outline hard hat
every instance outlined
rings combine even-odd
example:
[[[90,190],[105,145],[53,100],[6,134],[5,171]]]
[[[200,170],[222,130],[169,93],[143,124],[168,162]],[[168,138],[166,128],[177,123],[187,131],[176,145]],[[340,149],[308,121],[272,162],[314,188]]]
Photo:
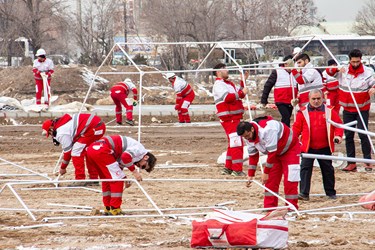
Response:
[[[293,51],[293,55],[300,53],[302,50],[300,47],[295,47]]]
[[[166,79],[168,79],[172,77],[175,77],[176,76],[175,73],[166,73],[165,76]]]
[[[127,78],[123,81],[126,83],[131,84],[132,82],[130,78]]]
[[[51,126],[53,126],[53,120],[47,119],[49,120],[44,121],[42,125],[42,135],[46,135],[47,139],[49,135],[48,131],[49,132]]]
[[[44,49],[38,49],[36,53],[36,55],[37,57],[42,55],[46,55],[46,53]]]

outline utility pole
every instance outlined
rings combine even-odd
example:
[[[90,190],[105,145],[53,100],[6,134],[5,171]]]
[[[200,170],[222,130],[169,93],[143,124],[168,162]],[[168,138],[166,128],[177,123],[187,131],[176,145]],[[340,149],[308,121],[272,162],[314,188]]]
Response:
[[[78,23],[80,31],[80,34],[82,34],[82,4],[81,0],[77,0],[77,7]]]
[[[127,25],[128,27],[127,22],[127,0],[123,0],[123,10],[124,26],[124,39],[126,43],[128,42],[127,35],[128,31],[127,30]],[[129,46],[125,45],[125,50],[128,54],[128,47]]]

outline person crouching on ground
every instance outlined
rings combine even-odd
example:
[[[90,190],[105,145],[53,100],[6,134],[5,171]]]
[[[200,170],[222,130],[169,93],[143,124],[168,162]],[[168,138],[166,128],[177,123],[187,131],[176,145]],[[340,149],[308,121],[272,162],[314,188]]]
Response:
[[[132,138],[119,135],[114,135],[110,136],[106,136],[90,145],[87,149],[87,165],[97,170],[101,179],[108,179],[119,180],[127,177],[123,171],[124,168],[128,168],[132,173],[134,177],[137,181],[142,181],[142,176],[135,167],[150,172],[154,169],[157,159],[152,153],[148,152],[142,144]],[[130,187],[131,182],[117,181],[111,182],[102,182],[102,186],[104,210],[104,215],[121,215],[125,213],[121,210],[122,200],[122,195],[124,187]]]
[[[51,135],[55,146],[61,145],[63,149],[63,157],[59,172],[63,176],[66,172],[66,170],[71,158],[75,169],[75,180],[85,180],[85,163],[86,147],[95,141],[99,139],[105,134],[106,128],[105,123],[98,116],[91,114],[76,114],[72,115],[66,114],[61,117],[53,120],[47,119],[42,126],[43,131],[42,134],[47,136]],[[90,179],[98,179],[98,174],[96,170],[87,166]],[[71,186],[83,186],[93,184],[93,182],[77,182],[70,185]]]
[[[165,74],[165,76],[172,85],[174,90],[176,93],[176,100],[175,109],[178,113],[179,124],[180,123],[191,123],[190,118],[188,110],[189,107],[193,101],[195,97],[195,95],[194,91],[190,85],[183,79],[179,77],[178,77],[173,73],[169,73]]]
[[[131,80],[131,79],[127,78],[124,82],[119,82],[114,85],[111,89],[111,97],[116,107],[115,106],[116,120],[117,124],[122,125],[122,104],[125,108],[126,110],[126,123],[132,126],[134,126],[133,115],[133,107],[137,105],[138,104],[137,99],[138,101],[138,93],[137,89]],[[134,100],[133,103],[128,104],[127,99],[128,95],[129,97],[130,91],[132,91]]]
[[[251,182],[254,178],[256,169],[259,159],[259,151],[267,155],[267,159],[263,169],[262,180],[263,184],[273,192],[278,193],[281,179],[284,175],[284,187],[285,199],[292,204],[298,209],[298,184],[300,180],[300,167],[299,163],[300,145],[297,137],[289,127],[283,123],[272,119],[272,117],[266,117],[258,118],[251,122],[240,122],[237,127],[237,134],[243,137],[245,142],[248,146],[249,160],[248,178],[247,187],[250,187]],[[264,197],[264,208],[278,207],[278,198],[271,193],[265,190]]]

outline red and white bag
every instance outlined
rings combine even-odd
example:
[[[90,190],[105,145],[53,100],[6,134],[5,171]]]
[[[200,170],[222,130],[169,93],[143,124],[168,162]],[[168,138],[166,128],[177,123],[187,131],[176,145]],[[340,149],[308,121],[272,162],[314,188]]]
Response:
[[[214,212],[208,214],[204,220],[195,220],[192,224],[193,228],[192,232],[191,245],[192,248],[207,248],[214,247],[218,248],[233,247],[248,247],[271,248],[282,248],[287,246],[288,234],[288,222],[283,217],[286,212],[278,210],[271,212],[265,216],[263,215],[233,211],[215,209]]]
[[[361,197],[359,200],[360,203],[364,202],[368,202],[375,201],[375,194],[375,190],[370,193]],[[370,210],[375,210],[375,202],[374,203],[362,205],[362,207],[363,207]]]

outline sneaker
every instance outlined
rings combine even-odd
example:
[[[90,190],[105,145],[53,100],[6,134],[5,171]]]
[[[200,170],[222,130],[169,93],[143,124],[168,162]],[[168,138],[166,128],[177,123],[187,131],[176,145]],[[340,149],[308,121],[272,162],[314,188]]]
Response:
[[[115,208],[117,209],[111,208],[109,211],[110,215],[115,215],[113,216],[120,215],[125,215],[125,212],[122,211],[121,208]]]
[[[119,125],[123,125],[122,122],[116,122],[118,126]]]
[[[331,195],[326,197],[329,199],[334,200],[338,199],[337,198],[337,196],[335,195]]]
[[[231,175],[232,172],[233,171],[227,168],[223,168],[221,172],[222,175]]]
[[[343,167],[342,171],[349,172],[357,172],[357,167],[355,163],[350,163],[352,164],[348,164],[344,169]]]
[[[302,194],[298,194],[298,200],[309,201],[309,196],[307,195]]]
[[[246,174],[242,171],[232,171],[231,174],[233,176],[237,176],[235,177],[241,176],[239,177],[243,176],[246,176]]]
[[[371,164],[365,164],[365,171],[370,172],[372,172],[373,168],[373,165]]]
[[[135,124],[133,120],[127,120],[125,121],[128,125],[132,126],[136,125]]]

